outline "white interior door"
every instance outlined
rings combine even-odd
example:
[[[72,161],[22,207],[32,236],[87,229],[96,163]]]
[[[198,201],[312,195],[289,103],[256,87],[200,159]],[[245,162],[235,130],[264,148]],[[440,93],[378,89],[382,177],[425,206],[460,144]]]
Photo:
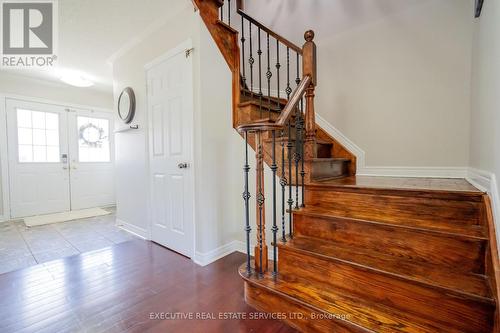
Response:
[[[68,113],[68,125],[70,168],[70,182],[71,204],[72,210],[111,205],[115,203],[114,164],[114,152],[113,117],[112,113],[75,109],[71,108]]]
[[[192,145],[193,137],[193,103],[192,62],[191,57],[186,57],[184,48],[179,48],[178,52],[174,52],[162,62],[152,67],[147,71],[148,87],[148,99],[150,138],[150,163],[152,223],[152,240],[189,257],[193,256],[194,244],[194,178],[192,165],[193,155]]]
[[[13,218],[66,211],[70,210],[69,177],[67,160],[68,154],[67,131],[67,113],[63,107],[46,104],[7,99],[8,146],[9,152],[9,165],[11,216]]]

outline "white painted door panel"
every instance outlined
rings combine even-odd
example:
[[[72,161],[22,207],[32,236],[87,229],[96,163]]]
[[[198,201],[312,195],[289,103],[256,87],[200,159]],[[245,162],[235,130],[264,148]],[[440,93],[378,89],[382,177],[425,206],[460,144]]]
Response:
[[[159,64],[149,69],[147,73],[148,81],[148,99],[150,134],[150,167],[151,189],[152,229],[152,240],[189,257],[193,256],[194,244],[194,177],[192,165],[193,155],[192,146],[193,126],[192,62],[190,57],[186,57],[183,49]]]
[[[114,153],[113,116],[109,113],[92,111],[77,109],[71,109],[68,115],[68,123],[70,163],[71,205],[73,210],[110,205],[114,204],[115,200],[114,165]]]
[[[11,216],[13,218],[66,211],[70,210],[68,165],[62,156],[68,154],[67,147],[67,114],[63,107],[46,104],[26,102],[7,98],[8,147],[9,153],[9,165]]]

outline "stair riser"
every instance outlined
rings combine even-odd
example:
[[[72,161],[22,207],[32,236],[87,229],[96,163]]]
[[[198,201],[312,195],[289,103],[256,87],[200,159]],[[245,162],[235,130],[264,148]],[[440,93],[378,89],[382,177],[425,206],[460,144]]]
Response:
[[[311,176],[313,180],[316,179],[335,177],[338,177],[347,175],[349,171],[348,166],[350,161],[314,161],[312,167]]]
[[[305,195],[306,205],[316,206],[326,208],[333,212],[347,213],[358,218],[373,221],[382,221],[393,222],[396,224],[404,224],[405,220],[428,223],[429,222],[437,226],[444,226],[452,224],[473,225],[479,225],[480,221],[480,203],[476,202],[419,197],[388,195],[383,195],[326,190],[321,188],[313,187],[307,187]]]
[[[435,288],[403,280],[374,271],[367,270],[361,267],[356,267],[346,263],[319,258],[294,251],[287,247],[280,247],[279,258],[279,270],[281,275],[307,279],[312,282],[316,281],[328,285],[333,289],[338,289],[378,303],[412,313],[416,315],[451,324],[464,332],[489,332],[493,313],[491,305],[477,301],[455,297]]]
[[[338,218],[324,218],[294,214],[294,229],[295,235],[325,239],[341,244],[352,245],[382,253],[390,254],[399,258],[412,260],[439,265],[463,271],[483,274],[484,270],[485,241],[472,239],[466,240],[429,233],[420,233],[413,230],[377,224],[364,223],[353,220]]]
[[[323,313],[318,312],[304,304],[299,303],[263,288],[245,281],[245,299],[246,303],[258,310],[272,313],[276,313],[276,309],[279,309],[279,313],[287,315],[283,321],[302,332],[312,332],[322,333],[326,332],[345,333],[370,333],[371,331],[366,330],[339,320],[333,319],[318,319],[312,320],[308,319],[314,314],[316,318]]]

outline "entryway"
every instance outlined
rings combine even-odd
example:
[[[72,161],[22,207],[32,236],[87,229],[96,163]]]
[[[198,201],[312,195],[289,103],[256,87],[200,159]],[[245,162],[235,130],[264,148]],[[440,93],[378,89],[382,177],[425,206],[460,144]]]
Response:
[[[147,67],[148,93],[148,114],[150,129],[150,179],[152,219],[151,234],[152,240],[184,255],[192,257],[194,249],[194,181],[193,158],[193,94],[192,71],[192,56],[185,50],[191,50],[191,43],[184,43],[151,65]]]
[[[113,205],[115,196],[113,166],[114,155],[113,142],[113,119],[111,113],[64,107],[64,106],[26,101],[15,99],[6,99],[8,138],[10,204],[10,218],[18,218],[36,215],[55,213],[101,206]]]

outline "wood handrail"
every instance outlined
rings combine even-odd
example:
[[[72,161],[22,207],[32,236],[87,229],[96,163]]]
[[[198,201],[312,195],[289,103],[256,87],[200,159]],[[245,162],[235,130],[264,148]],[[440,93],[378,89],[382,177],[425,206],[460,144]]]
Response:
[[[288,121],[292,115],[298,104],[302,98],[310,84],[311,84],[312,80],[311,76],[308,75],[304,76],[299,85],[294,91],[291,96],[280,115],[276,123],[280,126],[284,126]]]
[[[285,45],[299,54],[302,55],[302,48],[289,41],[289,40],[276,33],[269,28],[264,25],[253,18],[240,9],[238,9],[237,12],[239,14],[256,26]]]
[[[285,106],[276,122],[265,122],[244,124],[237,127],[237,130],[241,132],[252,131],[266,131],[279,130],[285,127],[285,126],[293,114],[294,110],[297,108],[298,104],[312,83],[312,79],[310,75],[305,75],[301,81],[299,85],[293,92],[290,98]]]

